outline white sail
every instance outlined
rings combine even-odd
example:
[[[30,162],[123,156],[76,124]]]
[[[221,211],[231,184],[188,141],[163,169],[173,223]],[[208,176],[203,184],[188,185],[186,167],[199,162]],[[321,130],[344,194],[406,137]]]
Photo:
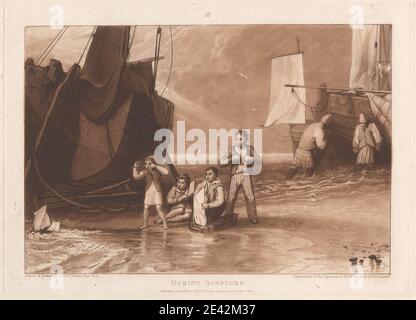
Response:
[[[285,84],[299,85],[304,86],[303,61],[303,53],[299,53],[278,57],[272,60],[271,88],[269,114],[264,126],[267,127],[276,123],[295,124],[305,124],[305,110],[304,106],[300,101],[304,102],[306,98],[306,93],[305,88],[295,88],[297,97],[292,93],[290,87],[285,87]]]
[[[391,28],[387,25],[367,25],[359,29],[354,29],[352,36],[352,57],[349,84],[351,88],[376,89],[381,90],[391,90]]]
[[[378,123],[382,128],[386,138],[391,144],[392,132],[392,94],[380,95],[369,93],[367,95],[369,99],[371,109]]]
[[[33,221],[34,227],[34,231],[37,232],[43,231],[47,229],[51,224],[51,222],[49,216],[47,212],[47,206],[45,205],[39,209],[35,212],[34,213],[34,223]]]

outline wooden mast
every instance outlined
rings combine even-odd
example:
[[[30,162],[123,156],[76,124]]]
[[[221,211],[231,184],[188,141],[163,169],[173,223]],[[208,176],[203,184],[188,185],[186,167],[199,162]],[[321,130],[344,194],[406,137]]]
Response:
[[[327,90],[333,91],[346,92],[344,91],[350,92],[355,94],[368,93],[376,93],[387,94],[391,93],[391,91],[385,90],[374,90],[368,89],[352,88],[332,87],[328,87]],[[299,85],[285,84],[285,87],[297,88],[316,89],[322,89],[322,87],[305,86]]]

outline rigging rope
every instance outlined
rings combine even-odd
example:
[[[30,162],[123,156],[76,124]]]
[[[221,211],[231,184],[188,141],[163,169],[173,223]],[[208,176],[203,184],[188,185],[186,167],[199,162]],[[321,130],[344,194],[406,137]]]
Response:
[[[88,40],[80,57],[77,63],[79,65],[85,53],[87,48],[89,45],[91,41],[93,36],[95,33],[97,26],[95,26],[92,31]]]
[[[39,60],[41,59],[44,54],[46,56],[41,60],[39,64],[41,64],[44,60],[49,54],[54,47],[63,35],[68,28],[68,26],[65,26],[64,28],[60,30],[57,34],[52,40],[42,53],[35,62],[35,65],[38,64]],[[51,48],[50,49],[50,50],[47,49]]]
[[[161,33],[161,27],[159,26],[157,30],[156,41],[155,45],[154,68],[154,77],[153,90],[155,90],[156,83],[156,79],[158,66],[159,55],[160,51]]]
[[[128,52],[126,60],[128,60],[130,56],[130,51],[133,44],[134,39],[136,31],[136,27],[138,26],[134,26],[134,29],[131,40],[130,41],[129,47],[128,48]]]
[[[38,164],[36,153],[37,152],[33,151],[33,161],[36,173],[38,176],[42,184],[51,192],[58,198],[70,205],[91,211],[95,211],[97,212],[101,210],[110,211],[119,211],[124,210],[130,207],[130,203],[124,206],[112,208],[101,205],[97,205],[93,206],[83,204],[77,201],[71,199],[63,195],[57,191],[51,186],[48,183],[42,175],[39,169]]]
[[[170,30],[171,44],[171,54],[170,65],[169,72],[168,76],[167,81],[163,90],[160,96],[162,97],[168,85],[171,75],[172,68],[173,62],[173,58],[174,50],[173,43],[172,28],[173,27],[169,26]]]
[[[45,80],[46,72],[44,71],[42,75],[42,79],[41,98],[41,123],[43,123],[44,119],[44,101],[45,89],[47,89],[45,84]]]
[[[300,100],[300,98],[297,93],[295,89],[292,86],[291,91],[291,92],[296,98],[299,102],[311,111],[313,112],[317,112],[322,111],[321,106],[322,99],[315,105],[317,106],[312,106],[307,104]]]
[[[36,64],[38,63],[42,56],[44,56],[42,60],[40,61],[39,65],[41,65],[46,58],[51,52],[56,45],[62,37],[65,32],[65,31],[70,27],[66,26],[60,30],[47,47],[38,58],[35,63]],[[48,88],[45,84],[46,71],[45,71],[42,76],[42,82],[41,103],[41,122],[43,122],[44,118],[44,105],[45,93],[46,95],[46,99],[48,99],[49,100],[47,96],[48,92]]]
[[[47,183],[45,179],[42,175],[39,169],[38,164],[36,153],[34,149],[33,154],[34,166],[37,174],[40,180],[45,187],[56,196],[62,200],[70,204],[74,205],[78,207],[89,209],[92,209],[93,207],[88,206],[67,198],[59,193]]]
[[[127,205],[113,208],[102,205],[98,205],[92,206],[84,204],[63,195],[52,187],[46,180],[41,173],[39,167],[35,149],[32,153],[33,161],[36,173],[39,178],[40,182],[53,194],[59,199],[70,205],[91,211],[97,212],[101,210],[112,211],[119,211],[124,210],[130,207],[137,207],[137,205],[132,206],[129,202]],[[61,29],[41,55],[36,61],[36,64],[42,56],[45,55],[40,63],[42,63],[49,54],[54,47],[59,41],[65,32],[68,28],[68,26],[63,29]],[[79,59],[78,64],[80,63],[93,36],[95,32],[97,27],[94,28]],[[111,137],[108,136],[109,147],[113,158],[114,154],[111,144]],[[119,184],[121,185],[131,180],[129,178],[128,180],[123,181]],[[107,130],[109,129],[107,124]],[[107,131],[108,135],[110,133]]]
[[[102,187],[101,188],[90,191],[85,192],[86,195],[91,194],[96,194],[103,191],[107,191],[115,188],[122,185],[125,185],[132,181],[132,179],[130,178],[124,180],[108,186]]]

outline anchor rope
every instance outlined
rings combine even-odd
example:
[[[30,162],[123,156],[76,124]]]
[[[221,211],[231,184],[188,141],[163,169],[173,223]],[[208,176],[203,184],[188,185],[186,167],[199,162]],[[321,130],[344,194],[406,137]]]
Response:
[[[98,205],[92,206],[83,204],[78,201],[71,199],[70,198],[63,195],[59,192],[47,182],[40,171],[38,164],[36,153],[35,150],[32,155],[34,164],[35,170],[42,184],[51,192],[57,197],[68,204],[71,205],[84,209],[96,211],[104,210],[105,211],[119,211],[124,210],[130,207],[132,205],[128,204],[124,206],[123,206],[112,208],[102,205]]]

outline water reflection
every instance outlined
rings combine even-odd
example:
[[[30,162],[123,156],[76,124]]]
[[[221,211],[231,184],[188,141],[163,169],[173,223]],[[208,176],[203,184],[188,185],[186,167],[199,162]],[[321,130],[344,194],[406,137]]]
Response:
[[[76,227],[69,229],[63,224],[61,233],[37,237],[28,235],[26,241],[26,273],[48,273],[51,265],[60,264],[66,272],[79,273],[157,273],[161,272],[180,273],[350,273],[352,268],[349,258],[357,257],[356,267],[360,267],[367,273],[389,272],[389,217],[388,213],[390,173],[384,170],[372,173],[337,173],[331,176],[289,181],[281,181],[282,173],[266,167],[268,173],[254,179],[260,223],[255,225],[248,223],[243,200],[237,205],[240,215],[237,227],[206,234],[192,232],[183,224],[171,224],[167,231],[153,224],[150,230],[138,232],[133,228],[120,231],[109,230],[85,231]],[[382,259],[380,263],[368,258],[372,253]],[[227,177],[223,172],[223,180],[227,183]]]

